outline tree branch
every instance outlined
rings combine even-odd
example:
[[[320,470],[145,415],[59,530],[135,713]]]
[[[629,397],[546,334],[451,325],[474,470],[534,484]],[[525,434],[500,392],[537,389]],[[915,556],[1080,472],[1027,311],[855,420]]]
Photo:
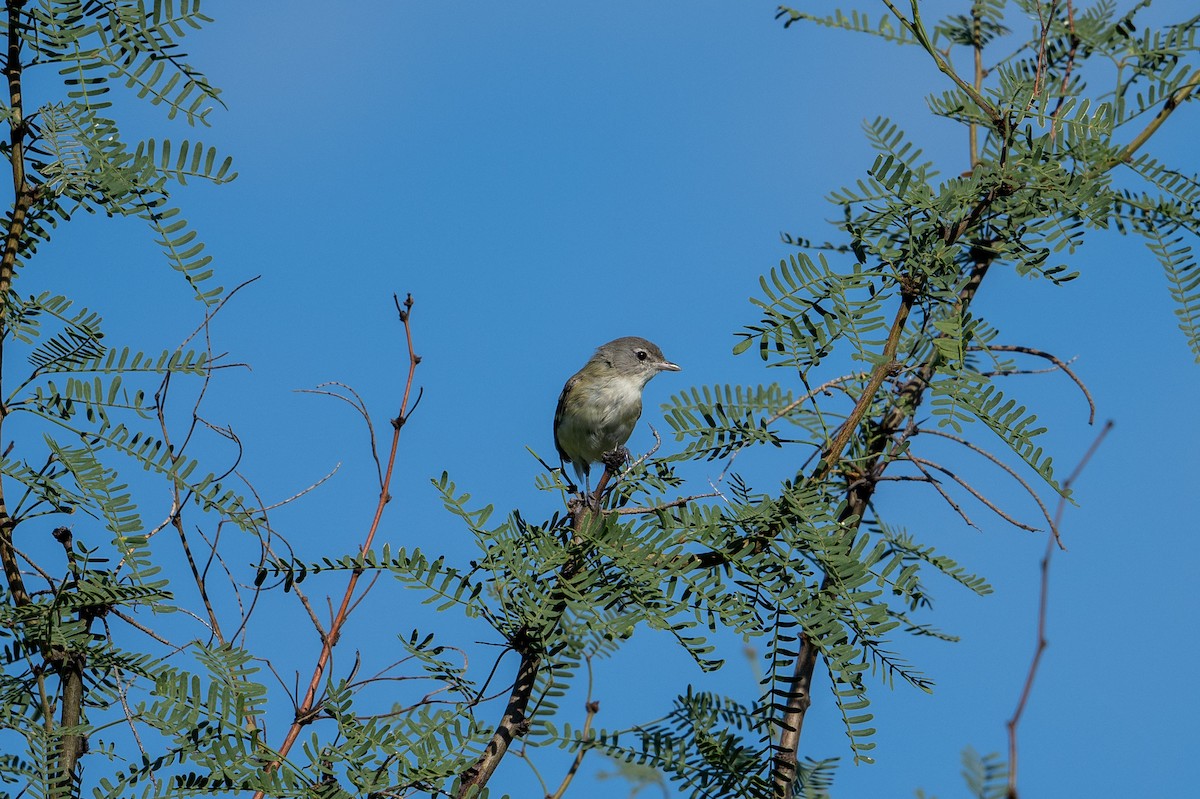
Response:
[[[1009,766],[1006,799],[1017,799],[1018,748],[1017,729],[1029,698],[1042,656],[1047,646],[1046,627],[1050,562],[1054,551],[1054,538],[1048,538],[1045,552],[1040,564],[1040,587],[1035,650],[1014,714],[1007,723],[1009,754]],[[1073,471],[1063,482],[1063,495],[1058,502],[1054,522],[1055,529],[1059,528],[1066,505],[1068,490],[1080,475],[1114,425],[1110,419],[1104,426]]]
[[[815,645],[807,634],[800,635],[800,649],[780,717],[782,728],[772,766],[772,782],[775,799],[788,799],[797,774],[798,747],[805,715],[811,704],[811,686],[818,653]],[[876,430],[874,450],[860,465],[860,473],[871,475],[876,474],[891,436],[901,430],[906,420],[919,404],[925,389],[935,373],[939,360],[936,351],[901,388],[889,411],[883,414]],[[874,491],[875,483],[869,480],[859,481],[848,488],[844,518],[856,517],[861,520]],[[963,312],[972,301],[990,265],[990,260],[980,260],[975,263],[959,295],[958,305]],[[831,575],[827,572],[822,581],[821,591],[832,590]],[[823,473],[819,464],[817,474],[828,474],[828,466]]]
[[[560,571],[550,594],[550,612],[542,619],[543,630],[536,630],[527,622],[509,637],[509,646],[521,655],[521,660],[505,711],[482,755],[462,775],[455,799],[466,799],[478,795],[487,784],[515,738],[521,737],[528,729],[526,713],[541,665],[545,631],[557,627],[566,609],[565,585],[578,574],[584,563],[578,548],[588,545],[585,532],[594,524],[604,524],[599,504],[602,491],[613,471],[607,466],[593,495],[580,494],[569,502],[573,534],[571,544],[573,551]]]
[[[21,13],[26,0],[6,0],[7,53],[4,69],[9,93],[10,161],[13,175],[14,205],[5,240],[3,252],[0,256],[0,364],[3,363],[3,346],[7,331],[8,315],[8,296],[28,210],[33,203],[34,193],[27,184],[24,163],[27,128],[23,116]],[[0,484],[0,561],[14,602],[19,606],[29,604],[30,598],[23,581],[14,548],[13,533],[17,524],[6,508],[3,491]],[[0,404],[0,426],[7,414],[7,408]]]
[[[1154,134],[1174,111],[1200,87],[1200,70],[1196,70],[1188,81],[1165,100],[1163,106],[1145,128],[1140,132],[1115,156],[1102,164],[1098,172],[1103,174],[1119,164],[1129,161],[1132,157]]]
[[[296,710],[294,718],[277,753],[277,758],[266,765],[268,770],[276,768],[296,742],[303,727],[312,721],[318,708],[318,691],[343,627],[351,609],[357,584],[362,572],[354,570],[349,579],[338,609],[332,620],[328,633],[322,636],[321,650],[303,698]],[[394,296],[400,320],[403,326],[409,357],[409,367],[398,415],[392,420],[393,434],[387,463],[375,513],[359,551],[366,552],[370,548],[386,507],[392,498],[388,490],[394,470],[401,430],[411,414],[409,403],[416,368],[421,360],[413,348],[410,320],[413,301],[409,294],[403,304]],[[254,799],[262,799],[264,792],[260,790],[254,794]]]
[[[1083,382],[1069,367],[1067,363],[1050,353],[1033,348],[1015,345],[989,345],[983,346],[969,347],[970,350],[988,352],[1014,352],[1036,356],[1048,360],[1065,373],[1079,388],[1084,395],[1089,407],[1089,424],[1094,423],[1095,411],[1095,403],[1089,391]]]
[[[479,795],[492,776],[514,740],[524,735],[528,728],[526,712],[541,664],[541,657],[533,648],[534,642],[526,638],[518,652],[522,656],[517,675],[504,713],[482,755],[462,776],[456,798],[461,799]]]

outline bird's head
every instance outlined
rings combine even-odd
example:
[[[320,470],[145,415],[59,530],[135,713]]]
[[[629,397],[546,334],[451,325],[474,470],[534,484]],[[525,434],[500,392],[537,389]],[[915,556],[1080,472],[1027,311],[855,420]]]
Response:
[[[639,337],[632,336],[619,338],[600,347],[597,352],[596,358],[603,360],[613,369],[622,374],[640,379],[643,385],[661,371],[680,371],[681,367],[674,363],[666,360],[660,348],[649,340]]]

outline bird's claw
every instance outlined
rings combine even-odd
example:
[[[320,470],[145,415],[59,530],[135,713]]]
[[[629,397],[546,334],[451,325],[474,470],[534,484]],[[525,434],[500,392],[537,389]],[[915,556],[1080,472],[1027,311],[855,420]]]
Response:
[[[626,463],[631,460],[631,454],[627,447],[620,446],[602,455],[601,461],[605,467],[615,475],[621,468]]]

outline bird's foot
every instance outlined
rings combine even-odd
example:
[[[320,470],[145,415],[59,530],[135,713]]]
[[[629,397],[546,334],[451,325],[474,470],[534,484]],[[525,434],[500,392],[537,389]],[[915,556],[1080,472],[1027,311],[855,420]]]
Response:
[[[631,460],[631,455],[629,450],[624,446],[620,446],[602,455],[601,461],[606,468],[615,475],[625,464]]]

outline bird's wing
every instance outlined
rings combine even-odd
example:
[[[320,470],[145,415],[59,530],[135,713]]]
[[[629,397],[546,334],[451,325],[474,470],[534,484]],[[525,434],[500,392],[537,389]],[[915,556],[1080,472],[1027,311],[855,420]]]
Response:
[[[563,449],[559,442],[558,435],[558,430],[565,413],[568,397],[573,388],[579,380],[579,375],[577,374],[567,380],[560,395],[557,405],[554,419],[553,434],[554,444],[562,462],[567,463],[571,463],[571,459]]]

